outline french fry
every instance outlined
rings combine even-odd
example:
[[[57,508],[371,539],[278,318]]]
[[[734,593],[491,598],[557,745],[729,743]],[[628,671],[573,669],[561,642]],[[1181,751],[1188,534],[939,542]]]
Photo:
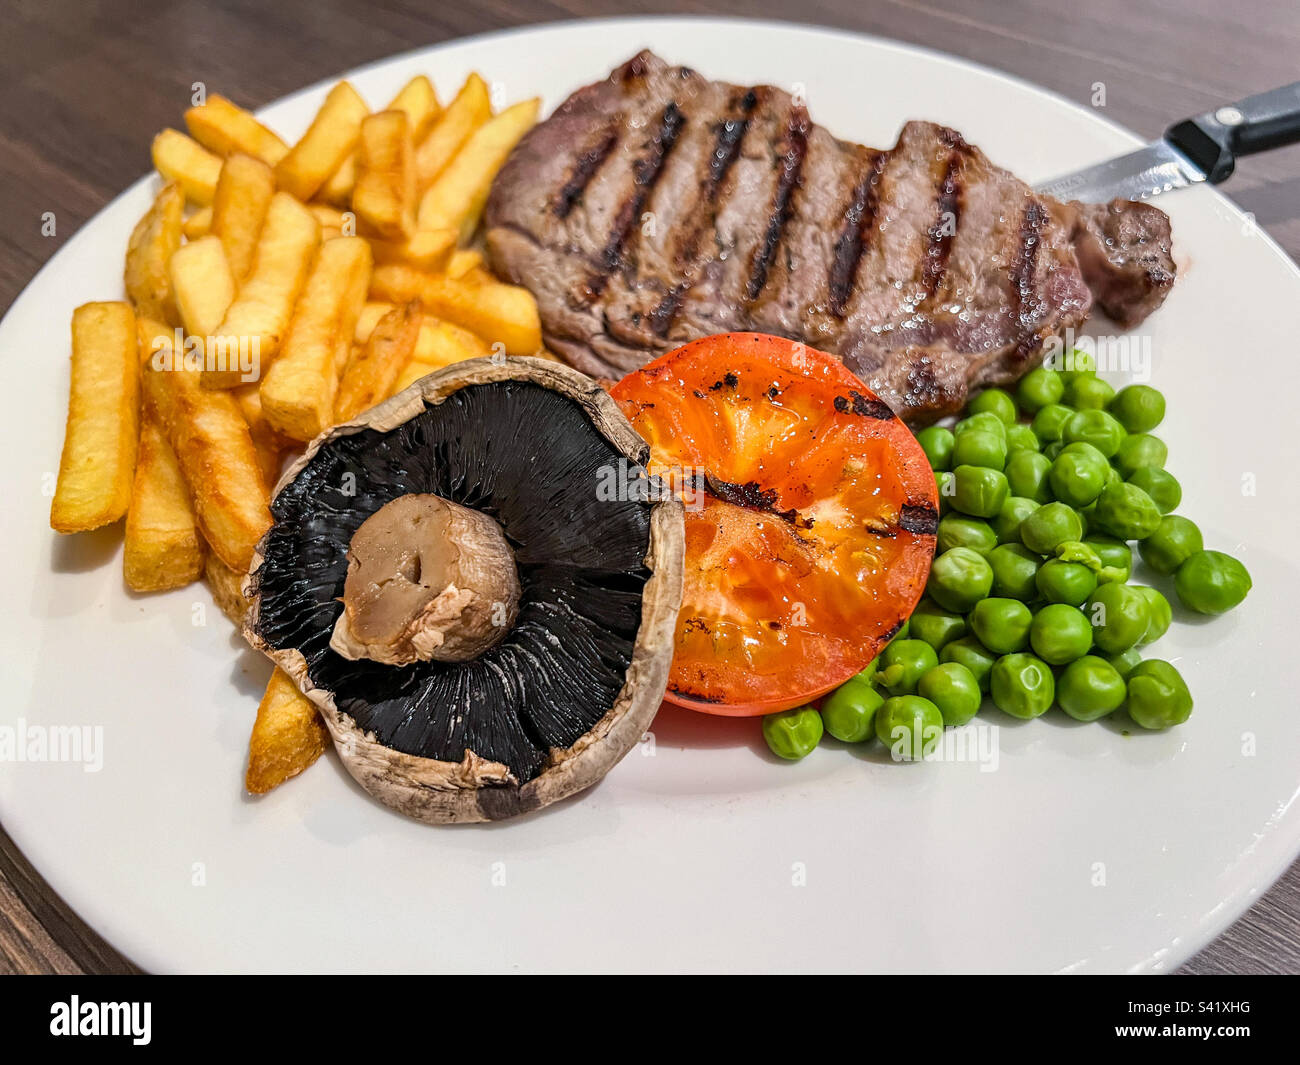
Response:
[[[152,158],[155,167],[165,180],[179,183],[188,199],[199,206],[211,205],[221,167],[221,159],[191,138],[173,129],[165,129],[155,136],[152,145]]]
[[[426,75],[417,75],[405,84],[385,109],[402,111],[408,115],[410,132],[413,139],[420,140],[442,112],[434,86]]]
[[[458,231],[462,242],[467,241],[477,227],[494,178],[517,143],[536,122],[540,101],[535,98],[513,105],[475,130],[452,160],[445,166],[424,192],[418,211],[418,224],[421,230],[449,228]]]
[[[222,322],[235,294],[235,283],[221,240],[211,234],[183,245],[174,252],[168,264],[168,271],[178,312],[186,333],[199,338],[211,337]]]
[[[275,170],[278,187],[305,201],[310,200],[353,150],[356,145],[362,120],[368,113],[368,107],[353,87],[344,80],[334,86],[304,135],[277,164]]]
[[[235,152],[243,152],[261,159],[273,167],[288,153],[288,147],[279,136],[261,123],[250,113],[219,94],[211,94],[204,104],[193,107],[186,111],[184,117],[191,136],[206,148],[221,156],[227,156]]]
[[[427,363],[435,368],[472,358],[491,356],[492,350],[486,341],[467,329],[446,321],[426,317],[422,324],[413,357],[417,361]]]
[[[196,210],[183,220],[182,231],[187,240],[195,240],[211,232],[213,208],[209,205]],[[218,189],[221,184],[218,180]]]
[[[475,270],[482,269],[484,265],[484,260],[481,252],[475,248],[456,249],[445,267],[445,271],[448,276],[454,278],[460,278]]]
[[[345,212],[337,208],[326,205],[313,203],[308,205],[309,209],[317,219],[323,230],[330,229],[342,231],[346,223]],[[346,235],[356,235],[354,232]]]
[[[418,302],[412,301],[392,311],[379,321],[364,346],[353,349],[339,384],[335,413],[336,422],[348,421],[389,395],[394,381],[411,359],[421,330],[421,312]]]
[[[375,267],[371,282],[371,298],[396,303],[418,298],[427,312],[469,329],[491,344],[501,343],[508,355],[530,355],[541,347],[540,318],[535,300],[526,289],[494,281],[473,282],[419,271],[402,265],[389,264]]]
[[[422,362],[412,358],[399,373],[386,396],[382,397],[386,399],[404,390],[428,374],[433,372],[441,367]]]
[[[129,506],[137,454],[140,411],[140,360],[135,316],[130,304],[123,302],[86,303],[73,311],[72,326],[71,381],[65,437],[50,518],[52,528],[61,534],[92,530],[122,518]]]
[[[217,351],[208,353],[210,363],[223,354],[239,350],[241,341],[249,351],[255,343],[261,374],[279,349],[320,241],[320,227],[313,214],[289,194],[278,191],[272,198],[258,240],[250,273],[215,333]],[[204,366],[203,383],[208,388],[232,388],[244,382],[239,367],[231,368],[228,361],[225,369],[218,365]]]
[[[360,237],[339,237],[323,243],[294,314],[280,355],[263,377],[260,391],[263,411],[271,425],[294,440],[308,441],[332,424],[338,384],[338,364],[346,360],[369,283],[372,261],[368,244]]]
[[[158,193],[149,209],[136,225],[129,240],[125,261],[124,282],[128,297],[139,314],[173,321],[177,318],[166,264],[181,242],[182,219],[185,197],[179,183],[169,181]]]
[[[257,244],[275,189],[274,173],[266,161],[236,150],[225,159],[215,190],[212,211],[211,232],[220,238],[236,284],[242,284],[251,269]]]
[[[404,111],[407,115],[413,140],[421,137],[441,111],[433,85],[426,76],[420,75],[411,79],[399,92],[385,110]],[[332,204],[345,205],[349,203],[356,180],[357,169],[355,149],[343,162],[318,193],[319,197]]]
[[[250,737],[245,786],[250,793],[263,794],[302,772],[318,759],[329,744],[329,734],[314,704],[302,694],[289,676],[277,668],[272,675],[258,709]]]
[[[273,491],[279,480],[283,453],[295,443],[282,435],[268,421],[262,408],[259,384],[254,383],[235,388],[232,392],[249,427],[250,435],[256,448],[263,477],[268,489]]]
[[[222,611],[238,628],[242,629],[244,618],[252,603],[243,595],[242,586],[246,573],[226,565],[214,552],[208,551],[204,568],[204,579],[215,602]]]
[[[373,238],[370,242],[376,263],[403,263],[431,273],[445,269],[455,252],[458,235],[454,229],[439,229],[431,230],[419,229],[404,241],[391,241]]]
[[[126,522],[123,567],[126,584],[135,592],[156,592],[184,586],[196,580],[203,571],[206,546],[198,530],[189,492],[173,450],[154,419],[146,414],[142,424],[131,500]]]
[[[394,303],[383,301],[367,301],[358,316],[354,332],[354,344],[363,345],[368,339],[380,319],[397,307]]]
[[[449,163],[474,131],[485,123],[491,116],[491,103],[487,85],[477,73],[472,73],[452,101],[419,143],[415,153],[416,185],[422,190],[429,186]]]
[[[368,233],[390,240],[406,240],[415,230],[416,187],[412,145],[407,115],[400,111],[385,111],[368,117],[362,122],[357,151],[357,177],[351,203],[359,224]]]
[[[145,404],[171,445],[192,498],[196,519],[205,540],[222,561],[235,570],[247,571],[256,543],[270,526],[269,495],[246,421],[232,393],[203,388],[199,369],[186,365],[186,358],[164,337],[165,343],[148,360],[143,373]]]

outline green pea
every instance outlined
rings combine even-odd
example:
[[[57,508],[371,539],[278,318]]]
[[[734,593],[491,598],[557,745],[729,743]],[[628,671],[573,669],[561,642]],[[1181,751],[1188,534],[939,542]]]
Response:
[[[953,507],[957,510],[976,517],[995,517],[1010,492],[1007,479],[1002,470],[969,465],[957,465],[953,471],[954,483]]]
[[[1059,561],[1082,564],[1096,573],[1101,569],[1101,560],[1095,550],[1083,541],[1075,540],[1060,542],[1053,551]]]
[[[1166,576],[1174,573],[1184,561],[1203,549],[1203,538],[1198,526],[1189,519],[1179,515],[1167,515],[1162,519],[1154,532],[1140,542],[1139,549],[1142,558],[1154,571]]]
[[[934,474],[940,514],[944,514],[950,511],[955,490],[955,481],[952,473],[948,471],[936,471]]]
[[[1033,599],[1037,590],[1035,578],[1040,564],[1040,557],[1019,543],[1006,543],[998,546],[986,556],[993,571],[993,580],[991,591],[994,596],[1027,602]]]
[[[1154,467],[1142,467],[1128,477],[1128,482],[1148,494],[1162,514],[1168,514],[1178,506],[1182,497],[1181,485],[1173,475],[1162,468]]]
[[[1132,552],[1125,541],[1101,533],[1085,536],[1084,544],[1093,551],[1100,560],[1101,567],[1096,573],[1098,584],[1114,582],[1125,583],[1132,572]]]
[[[958,613],[947,611],[928,597],[921,600],[911,617],[911,632],[915,638],[923,640],[938,652],[948,643],[965,635],[967,628],[964,617]]]
[[[1091,444],[1079,443],[1064,447],[1052,464],[1049,480],[1053,492],[1058,500],[1073,507],[1083,507],[1097,499],[1105,484],[1109,461]]]
[[[1135,588],[1125,584],[1110,583],[1100,585],[1086,603],[1085,611],[1092,626],[1094,643],[1103,652],[1117,654],[1135,646],[1145,635],[1150,625],[1150,610],[1146,597]]]
[[[982,412],[970,415],[957,422],[953,428],[954,436],[960,436],[969,431],[984,431],[993,433],[1005,441],[1006,435],[1006,424],[996,415],[989,412]]]
[[[1092,569],[1080,563],[1064,561],[1060,559],[1050,559],[1041,566],[1036,575],[1036,586],[1040,595],[1051,603],[1065,604],[1076,607],[1082,605],[1097,587],[1097,578]]]
[[[969,669],[956,661],[939,665],[927,672],[920,680],[917,691],[920,696],[929,700],[938,708],[945,726],[958,727],[967,723],[977,715],[983,697],[978,682]]]
[[[1114,456],[1114,465],[1123,476],[1131,480],[1136,471],[1149,467],[1164,468],[1168,455],[1167,445],[1159,438],[1150,434],[1139,433],[1125,437]]]
[[[1009,426],[1015,423],[1017,416],[1017,408],[1014,400],[1008,392],[1000,388],[989,388],[977,394],[969,403],[967,409],[970,414],[989,413],[993,414]]]
[[[1049,666],[1034,655],[1023,653],[1004,655],[995,662],[990,677],[991,694],[995,705],[1006,713],[1021,719],[1030,719],[1042,715],[1053,703],[1055,691],[1054,678]]]
[[[984,520],[953,512],[941,518],[937,527],[936,548],[939,554],[958,546],[968,547],[987,555],[998,543],[998,538],[992,527]]]
[[[1115,395],[1115,389],[1108,383],[1099,377],[1085,375],[1076,377],[1066,386],[1065,402],[1079,410],[1092,409],[1104,409]]]
[[[943,553],[934,559],[927,584],[927,593],[941,606],[951,611],[964,614],[990,593],[993,577],[992,569],[983,555],[969,548],[957,547]]]
[[[1051,403],[1038,410],[1031,424],[1032,430],[1041,442],[1047,443],[1061,440],[1064,427],[1074,413],[1072,408],[1056,403]]]
[[[1157,390],[1147,385],[1135,384],[1122,388],[1111,402],[1109,409],[1112,414],[1129,433],[1147,432],[1157,427],[1164,418],[1166,407],[1165,397]]]
[[[1072,662],[1063,670],[1056,683],[1056,700],[1067,715],[1079,721],[1095,721],[1113,712],[1123,703],[1126,696],[1125,680],[1115,667],[1101,657],[1086,655]]]
[[[875,715],[875,728],[878,739],[889,748],[896,761],[919,761],[934,750],[942,736],[944,720],[937,706],[928,699],[913,694],[887,699]]]
[[[824,730],[821,717],[815,709],[806,706],[764,716],[761,727],[762,733],[771,751],[779,757],[793,761],[801,759],[817,747],[822,737]]]
[[[1054,461],[1058,456],[1065,446],[1063,441],[1059,440],[1048,443],[1042,448],[1042,454],[1050,461]]]
[[[1007,428],[1007,446],[1008,454],[1018,450],[1037,451],[1040,446],[1038,439],[1029,425],[1025,424],[1016,424]]]
[[[1182,603],[1190,609],[1202,614],[1220,614],[1242,603],[1252,586],[1250,575],[1242,563],[1234,557],[1220,551],[1202,550],[1191,555],[1179,566],[1175,575],[1175,588]]]
[[[1025,604],[1015,599],[996,597],[985,599],[976,604],[968,618],[970,628],[985,647],[1001,656],[1021,650],[1028,646],[1030,630],[1033,618],[1031,612]]]
[[[1116,454],[1125,435],[1124,429],[1113,417],[1103,410],[1090,409],[1078,411],[1072,415],[1063,428],[1061,438],[1066,443],[1083,442],[1090,443],[1108,458]]]
[[[1043,454],[1024,450],[1011,453],[1008,458],[1005,469],[1005,475],[1008,483],[1009,493],[1013,496],[1030,499],[1041,504],[1050,502],[1052,498],[1049,479],[1052,461]]]
[[[874,715],[885,700],[871,684],[854,677],[837,688],[822,701],[820,715],[826,732],[836,739],[846,743],[859,743],[874,737]]]
[[[1007,497],[998,514],[993,520],[992,525],[999,544],[1018,543],[1020,539],[1019,534],[1020,522],[1041,505],[1036,500],[1012,495]]]
[[[1022,522],[1020,528],[1021,539],[1025,546],[1041,554],[1051,554],[1060,542],[1080,540],[1083,532],[1081,520],[1076,512],[1064,503],[1055,502],[1046,504],[1026,517]]]
[[[1144,491],[1132,484],[1122,482],[1105,487],[1098,497],[1095,515],[1095,524],[1102,531],[1123,540],[1141,540],[1152,534],[1160,525],[1162,516],[1154,501]]]
[[[1141,654],[1136,646],[1118,654],[1106,654],[1101,657],[1117,671],[1122,678],[1127,678],[1134,667],[1142,661]]]
[[[903,619],[900,626],[892,638],[893,640],[909,638],[910,633],[910,617]]]
[[[1144,596],[1147,602],[1150,618],[1147,630],[1139,643],[1143,645],[1153,643],[1167,632],[1172,622],[1172,609],[1166,597],[1157,589],[1147,586],[1136,586],[1138,592]]]
[[[916,432],[916,439],[924,451],[931,467],[935,471],[946,470],[950,468],[955,435],[948,428],[933,425]]]
[[[1174,666],[1164,660],[1150,659],[1139,663],[1130,672],[1127,678],[1128,715],[1142,728],[1157,730],[1184,723],[1193,710],[1193,701],[1185,682]]]
[[[948,642],[939,655],[941,663],[953,662],[963,665],[975,678],[982,691],[987,691],[989,687],[991,670],[997,657],[980,643],[977,637],[970,635]]]
[[[1005,466],[1007,455],[1007,445],[1004,432],[1002,436],[980,429],[975,429],[964,432],[956,437],[951,459],[955,470],[964,465],[990,468],[1001,472]]]
[[[1048,604],[1035,615],[1030,632],[1030,643],[1035,654],[1052,665],[1063,665],[1087,654],[1093,643],[1092,627],[1087,618],[1078,608],[1067,604]]]
[[[1064,382],[1056,371],[1041,366],[1032,370],[1019,382],[1016,395],[1020,407],[1030,414],[1034,414],[1049,405],[1059,403],[1064,393]]]
[[[894,695],[913,694],[917,683],[923,674],[938,663],[936,651],[931,645],[920,639],[895,639],[882,651],[876,681]]]
[[[1061,375],[1064,382],[1067,386],[1081,376],[1090,376],[1096,374],[1096,359],[1090,351],[1082,348],[1075,348],[1068,352],[1064,353],[1061,359]]]

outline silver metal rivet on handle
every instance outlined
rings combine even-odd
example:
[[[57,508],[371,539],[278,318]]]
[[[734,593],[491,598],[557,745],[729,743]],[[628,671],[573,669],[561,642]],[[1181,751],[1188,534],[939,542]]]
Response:
[[[1245,116],[1238,108],[1231,106],[1226,106],[1218,109],[1214,114],[1215,119],[1224,126],[1234,126],[1242,124],[1245,120]]]

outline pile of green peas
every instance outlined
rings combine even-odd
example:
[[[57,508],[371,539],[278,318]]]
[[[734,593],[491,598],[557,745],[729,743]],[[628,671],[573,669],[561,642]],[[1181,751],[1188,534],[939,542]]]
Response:
[[[1183,607],[1200,614],[1220,614],[1242,603],[1252,585],[1243,563],[1223,552],[1206,550],[1197,524],[1174,512],[1183,497],[1179,481],[1166,470],[1167,445],[1152,433],[1165,417],[1165,397],[1155,388],[1135,383],[1117,391],[1097,375],[1090,354],[1077,350],[1064,360],[1069,369],[1035,368],[1011,391],[993,387],[975,395],[954,427],[931,426],[916,433],[935,473],[941,516],[926,594],[907,623],[867,668],[823,699],[819,710],[805,706],[765,717],[762,730],[773,753],[794,761],[816,748],[824,733],[851,744],[877,738],[904,758],[920,758],[935,732],[971,721],[987,693],[998,709],[1019,719],[1039,717],[1055,704],[1076,721],[1096,721],[1122,708],[1143,729],[1163,729],[1186,721],[1194,705],[1187,686],[1173,665],[1160,659],[1142,659],[1140,649],[1158,640],[1172,624],[1172,607],[1158,588],[1128,583],[1133,567],[1132,541],[1149,569],[1168,579]]]

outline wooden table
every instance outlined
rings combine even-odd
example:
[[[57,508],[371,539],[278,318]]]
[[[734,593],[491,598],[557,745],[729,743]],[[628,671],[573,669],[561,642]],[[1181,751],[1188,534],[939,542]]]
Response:
[[[628,14],[643,8],[664,12],[790,18],[900,39],[997,67],[1087,104],[1098,81],[1106,86],[1106,115],[1152,138],[1170,121],[1300,77],[1300,7],[1292,0],[1252,0],[1248,10],[1217,0],[806,0],[684,0],[646,5],[587,0],[393,0],[369,6],[357,0],[211,0],[130,0],[89,5],[75,0],[9,0],[0,50],[0,177],[7,194],[0,225],[0,306],[7,307],[43,263],[91,216],[148,168],[150,138],[160,127],[177,124],[196,80],[218,88],[244,106],[257,107],[311,82],[398,52],[483,31],[560,19]],[[0,972],[100,972],[129,970],[131,965],[69,911],[0,831]],[[1300,972],[1300,867],[1299,863],[1240,921],[1186,966],[1184,973]],[[1295,257],[1300,256],[1300,146],[1248,160],[1228,187],[1232,196]],[[41,236],[41,215],[57,212],[57,237]],[[604,68],[593,59],[593,78]]]

